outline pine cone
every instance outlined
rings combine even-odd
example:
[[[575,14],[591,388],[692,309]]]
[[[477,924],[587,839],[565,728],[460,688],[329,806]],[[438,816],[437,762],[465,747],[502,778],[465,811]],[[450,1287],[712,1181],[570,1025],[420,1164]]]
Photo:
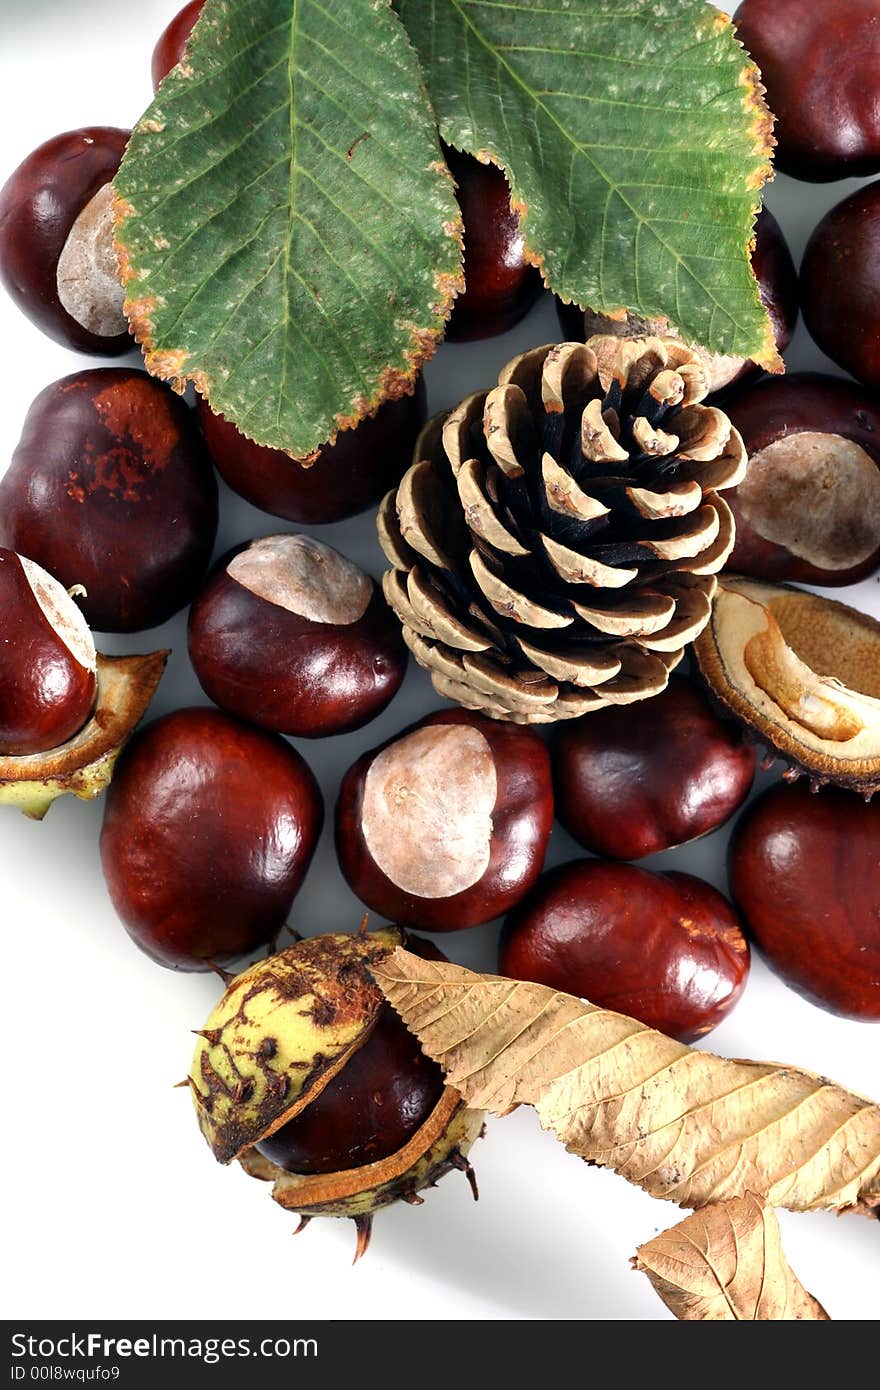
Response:
[[[430,671],[436,690],[466,707],[516,722],[549,722],[656,695],[710,616],[716,579],[734,544],[732,512],[716,493],[743,480],[747,460],[742,440],[722,410],[697,404],[707,394],[704,368],[696,354],[676,339],[651,337],[630,340],[598,335],[585,344],[565,343],[528,351],[505,366],[495,389],[469,396],[447,416],[430,421],[416,447],[416,461],[379,510],[380,541],[392,566],[382,584],[416,659]]]

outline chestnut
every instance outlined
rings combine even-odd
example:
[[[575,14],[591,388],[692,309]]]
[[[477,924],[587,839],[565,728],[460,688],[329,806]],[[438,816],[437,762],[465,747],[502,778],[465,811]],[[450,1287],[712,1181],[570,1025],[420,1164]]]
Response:
[[[18,166],[0,191],[0,278],[21,310],[51,338],[78,351],[116,356],[134,346],[123,310],[124,292],[119,278],[114,236],[112,184],[131,132],[111,127],[86,127],[61,134],[43,143]]]
[[[763,579],[833,586],[851,584],[871,573],[880,563],[880,407],[868,392],[851,382],[816,373],[803,373],[765,381],[735,397],[725,408],[745,443],[750,462],[744,481],[725,495],[736,519],[736,544],[729,563],[732,570]]]
[[[814,1003],[843,1016],[864,1021],[880,1021],[880,801],[867,803],[852,792],[829,787],[814,795],[803,782],[792,785],[781,782],[769,788],[739,819],[729,851],[729,888],[752,937],[770,966],[792,987]]]
[[[735,725],[716,716],[703,693],[687,678],[674,675],[665,690],[650,701],[632,707],[612,706],[560,726],[553,736],[552,751],[557,816],[564,827],[586,849],[618,859],[637,859],[698,838],[722,826],[747,797],[753,780],[756,758],[754,750],[745,744]]]
[[[759,296],[768,313],[775,343],[780,354],[785,352],[794,334],[799,314],[799,290],[798,275],[789,245],[778,221],[770,209],[764,204],[756,217],[754,231],[755,242],[751,256],[751,266],[757,281]],[[759,369],[748,359],[726,385],[730,385],[753,374]],[[725,359],[733,362],[741,359]]]
[[[275,731],[305,737],[321,737],[358,729],[383,710],[399,689],[406,671],[407,653],[400,626],[375,582],[354,564],[322,542],[305,535],[278,535],[256,540],[223,558],[192,607],[189,622],[189,653],[203,690],[220,706],[250,722]]]
[[[125,633],[160,624],[190,600],[209,563],[218,521],[217,484],[190,410],[164,384],[134,368],[104,368],[73,373],[42,390],[29,409],[19,443],[0,485],[0,542],[38,561],[66,586],[83,585],[82,609],[92,628]]]
[[[510,189],[506,176],[500,168],[444,145],[444,154],[457,186],[457,197],[463,217],[465,290],[456,300],[446,330],[447,341],[462,341],[482,339],[507,331],[523,318],[542,292],[543,284],[539,271],[526,260],[523,239],[517,215],[511,205]]]
[[[202,10],[205,0],[189,0],[166,27],[160,36],[153,51],[151,65],[152,84],[155,92],[165,76],[182,60],[188,39]]]
[[[73,737],[87,723],[97,697],[97,654],[89,628],[72,598],[50,574],[27,558],[0,547],[0,608],[4,632],[0,644],[0,756],[15,756],[50,751]]]
[[[476,1182],[467,1154],[482,1131],[484,1114],[465,1105],[457,1091],[444,1087],[441,1069],[421,1053],[419,1045],[385,1001],[374,979],[373,970],[403,943],[418,951],[425,943],[407,942],[399,926],[368,932],[311,936],[261,959],[234,978],[200,1030],[188,1078],[199,1127],[217,1161],[228,1164],[235,1158],[248,1175],[271,1187],[272,1197],[285,1211],[300,1213],[300,1230],[315,1216],[351,1217],[358,1232],[356,1260],[367,1250],[373,1215],[399,1199],[420,1205],[422,1193],[454,1169],[466,1174],[476,1199]]]
[[[700,1038],[720,1023],[737,1001],[746,983],[750,961],[749,947],[736,915],[723,895],[699,878],[679,872],[655,874],[632,865],[596,860],[577,860],[550,871],[507,918],[500,943],[500,972],[506,976],[535,982],[585,998],[592,1003],[632,1017],[685,1043]]]
[[[789,346],[797,322],[799,303],[798,277],[788,244],[778,222],[767,206],[760,210],[755,223],[755,244],[751,258],[752,268],[758,283],[759,295],[768,313],[777,348],[781,354]],[[625,314],[612,317],[564,303],[557,298],[557,312],[563,335],[567,340],[582,341],[596,334],[616,334],[622,336],[677,333],[665,319],[645,319]],[[719,392],[758,374],[760,370],[753,361],[739,357],[710,353],[697,348],[706,369],[710,393]]]
[[[876,99],[880,80],[880,43],[877,38],[877,0],[818,0],[806,5],[803,0],[742,0],[734,19],[739,38],[760,68],[769,106],[775,115],[776,167],[798,179],[820,182],[880,172],[880,102]]]
[[[388,1003],[382,1005],[370,1036],[306,1108],[254,1147],[279,1167],[294,1173],[330,1173],[364,1166],[393,1155],[406,1144],[437,1106],[444,1088],[443,1069],[423,1052],[417,1038],[410,1032]]]
[[[344,776],[336,809],[336,845],[342,871],[351,888],[368,906],[399,923],[432,931],[452,931],[483,923],[507,911],[533,884],[540,873],[554,814],[549,754],[535,731],[459,709],[448,709],[430,715],[385,744],[364,754]]]
[[[818,346],[836,363],[874,391],[880,386],[880,180],[858,189],[831,209],[814,229],[807,244],[801,267],[801,291],[805,324]]]
[[[213,413],[200,397],[199,412],[207,447],[220,474],[233,490],[258,508],[281,518],[301,524],[321,524],[345,519],[377,504],[389,489],[396,486],[411,463],[413,448],[426,416],[426,391],[420,376],[412,395],[383,404],[373,417],[365,419],[354,429],[341,432],[333,445],[324,446],[313,460],[296,461],[281,451],[256,445],[221,416]]]
[[[195,970],[238,958],[271,939],[282,928],[316,846],[323,819],[322,797],[313,775],[301,756],[281,738],[242,724],[219,711],[191,707],[160,717],[137,734],[121,757],[107,797],[100,843],[103,871],[115,909],[135,943],[157,962],[177,969]]]

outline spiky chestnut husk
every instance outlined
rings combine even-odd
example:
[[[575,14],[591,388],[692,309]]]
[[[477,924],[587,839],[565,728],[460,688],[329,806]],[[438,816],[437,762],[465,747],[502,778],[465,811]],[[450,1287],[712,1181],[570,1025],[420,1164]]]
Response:
[[[790,782],[805,774],[815,791],[828,782],[870,796],[880,789],[880,622],[839,602],[803,590],[730,575],[722,577],[710,624],[695,643],[694,652],[699,673],[724,712],[735,716],[755,739],[772,751],[761,767],[770,767],[778,756],[788,764],[784,778]]]
[[[742,481],[747,463],[742,439],[721,410],[700,404],[707,390],[704,366],[692,350],[672,338],[597,336],[585,344],[567,343],[534,349],[506,364],[495,389],[470,396],[446,417],[430,422],[417,443],[414,463],[396,491],[385,497],[378,519],[380,541],[392,567],[383,580],[386,598],[402,622],[405,640],[441,694],[496,718],[532,723],[571,718],[611,704],[627,704],[661,692],[688,645],[708,622],[718,573],[734,546],[733,516],[718,492]]]
[[[353,1218],[359,1230],[357,1257],[367,1248],[371,1214],[396,1200],[418,1201],[419,1190],[431,1186],[451,1168],[461,1168],[473,1179],[465,1154],[482,1129],[483,1114],[467,1110],[456,1092],[447,1087],[422,1125],[396,1153],[370,1164],[334,1173],[296,1174],[285,1171],[254,1147],[302,1112],[340,1072],[371,1034],[384,1001],[369,969],[405,940],[399,927],[357,935],[331,934],[304,940],[250,967],[234,979],[200,1032],[189,1082],[200,1128],[217,1160],[226,1164],[236,1158],[250,1176],[273,1183],[274,1200],[305,1218],[321,1215]]]
[[[102,793],[110,782],[118,755],[148,708],[162,675],[169,655],[167,650],[148,654],[119,657],[97,656],[97,698],[92,716],[77,734],[59,747],[44,752],[22,756],[0,756],[0,804],[16,807],[31,819],[42,820],[56,797],[70,793],[83,800],[93,799]]]

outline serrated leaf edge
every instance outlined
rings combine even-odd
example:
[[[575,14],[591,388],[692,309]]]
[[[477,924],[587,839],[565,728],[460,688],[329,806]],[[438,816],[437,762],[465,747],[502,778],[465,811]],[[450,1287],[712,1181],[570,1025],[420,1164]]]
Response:
[[[759,68],[738,38],[730,16],[720,11],[713,17],[712,27],[717,30],[731,28],[733,40],[742,52],[744,62],[739,81],[745,89],[743,109],[752,115],[753,154],[763,157],[763,163],[750,176],[747,186],[755,190],[756,196],[751,208],[751,231],[744,250],[750,268],[755,306],[764,310],[764,343],[751,360],[772,374],[784,373],[785,366],[776,344],[769,316],[760,298],[758,282],[751,267],[751,256],[755,246],[755,221],[763,204],[762,190],[775,176],[771,155],[777,143],[773,134],[775,118],[766,101],[766,92]],[[525,259],[538,270],[546,289],[557,295],[564,304],[572,304],[574,300],[558,293],[547,273],[544,255],[536,244],[529,240],[524,222],[529,206],[518,194],[512,169],[497,152],[487,146],[469,147],[449,138],[447,133],[442,137],[450,147],[475,158],[481,163],[494,165],[504,173],[511,190],[511,206],[519,221]],[[582,309],[590,308],[611,318],[624,318],[631,313],[642,315],[644,306],[633,305],[581,304]],[[707,345],[685,338],[688,345],[706,349]]]

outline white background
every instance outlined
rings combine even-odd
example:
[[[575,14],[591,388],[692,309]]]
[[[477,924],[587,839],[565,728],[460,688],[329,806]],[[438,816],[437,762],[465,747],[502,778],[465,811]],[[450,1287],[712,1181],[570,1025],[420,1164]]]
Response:
[[[188,1070],[192,1037],[219,994],[214,977],[171,973],[153,964],[130,943],[107,899],[96,849],[103,807],[64,797],[41,825],[0,810],[0,922],[3,944],[4,1263],[10,1280],[4,1311],[8,1317],[249,1317],[654,1319],[670,1316],[628,1261],[636,1247],[680,1216],[611,1173],[589,1169],[541,1132],[529,1110],[493,1123],[473,1154],[483,1195],[474,1207],[463,1176],[447,1177],[421,1208],[400,1205],[378,1218],[369,1256],[351,1270],[355,1233],[348,1222],[324,1220],[292,1242],[293,1219],[272,1203],[267,1187],[215,1164],[195,1125],[187,1092],[171,1088]],[[130,126],[150,101],[149,65],[153,42],[178,8],[177,0],[0,0],[0,181],[43,139],[86,123]],[[781,1060],[822,1072],[863,1093],[877,1093],[878,1027],[845,1021],[804,1002],[756,960],[744,999],[708,1044],[726,1055]],[[863,1219],[781,1213],[786,1248],[795,1270],[835,1317],[872,1318],[877,1315],[878,1226]],[[5,468],[31,399],[45,384],[80,367],[102,365],[50,342],[0,294],[0,473]],[[514,332],[483,344],[443,347],[427,371],[431,410],[451,406],[463,393],[488,384],[513,352],[560,336],[548,296]],[[359,734],[300,746],[321,779],[330,815],[341,775],[357,756],[438,704],[423,673],[412,669],[402,692],[383,716]],[[292,918],[305,934],[355,927],[362,911],[338,874],[329,825]],[[104,650],[175,649],[153,713],[205,700],[187,664],[184,614],[146,637],[105,639]],[[780,176],[767,198],[787,232],[796,259],[819,216],[854,186],[794,184]],[[223,489],[218,553],[240,539],[287,529]],[[724,889],[724,833],[649,862],[698,872]],[[383,566],[369,515],[319,533],[378,576]],[[454,960],[494,970],[497,928],[482,927],[442,939]],[[823,360],[801,327],[788,358],[790,368],[823,366]],[[877,578],[838,596],[879,615]],[[571,858],[577,847],[556,827],[549,862]]]

